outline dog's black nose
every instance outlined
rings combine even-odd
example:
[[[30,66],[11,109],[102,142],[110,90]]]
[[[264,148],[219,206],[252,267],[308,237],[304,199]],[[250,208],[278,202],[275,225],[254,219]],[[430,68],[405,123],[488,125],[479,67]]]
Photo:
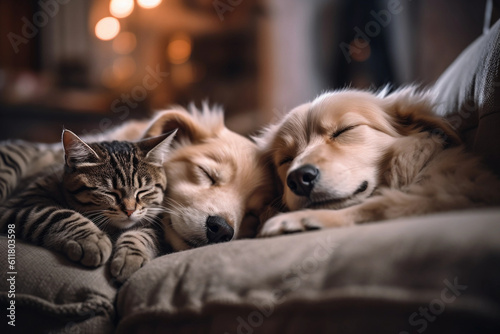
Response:
[[[231,240],[234,234],[234,229],[227,223],[225,219],[219,216],[209,216],[206,221],[206,226],[208,243],[211,244],[217,243],[226,242]]]
[[[315,166],[307,164],[300,167],[290,172],[287,178],[287,184],[290,189],[294,193],[299,196],[309,196],[315,184],[319,177],[320,173],[318,169]]]

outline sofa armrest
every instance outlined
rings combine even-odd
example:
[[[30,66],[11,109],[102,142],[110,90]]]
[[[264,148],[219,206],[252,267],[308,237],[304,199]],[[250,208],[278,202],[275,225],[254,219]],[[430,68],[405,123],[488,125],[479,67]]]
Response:
[[[469,149],[482,157],[487,165],[500,176],[500,43],[500,19],[487,33],[481,36],[465,50],[461,54],[438,79],[433,88],[436,95],[437,112],[441,115],[447,117],[453,127],[459,132]]]

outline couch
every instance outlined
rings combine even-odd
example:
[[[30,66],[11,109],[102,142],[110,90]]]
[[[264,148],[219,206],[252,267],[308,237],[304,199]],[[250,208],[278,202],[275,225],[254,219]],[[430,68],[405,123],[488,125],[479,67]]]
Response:
[[[7,236],[0,236],[2,276],[0,283],[0,303],[2,311],[1,332],[50,333],[350,333],[500,333],[500,207],[435,214],[344,228],[310,232],[265,239],[240,240],[161,256],[143,267],[118,289],[109,276],[106,267],[88,269],[72,263],[62,255],[16,240],[14,267],[9,268]],[[482,156],[486,163],[500,176],[500,21],[489,32],[480,37],[460,55],[434,85],[438,112],[447,117],[460,133],[470,150]],[[14,299],[15,327],[8,325],[9,317]]]

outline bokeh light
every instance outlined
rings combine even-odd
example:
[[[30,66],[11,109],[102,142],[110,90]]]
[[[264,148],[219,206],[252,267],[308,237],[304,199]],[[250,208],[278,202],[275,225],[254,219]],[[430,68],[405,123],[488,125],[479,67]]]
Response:
[[[110,13],[114,16],[118,18],[124,18],[130,15],[132,12],[134,8],[134,0],[111,0],[110,5]]]
[[[105,17],[98,22],[95,27],[95,33],[98,38],[102,40],[110,40],[117,36],[120,30],[120,24],[118,20],[116,18],[112,17]]]
[[[148,9],[156,7],[163,1],[161,0],[138,0],[138,5],[144,8]]]
[[[167,57],[170,62],[174,64],[181,64],[187,61],[191,54],[192,49],[192,45],[191,40],[188,35],[184,34],[176,34],[171,40],[167,47]]]
[[[124,31],[124,32],[119,33],[113,41],[112,47],[115,52],[122,55],[129,54],[136,48],[137,42],[136,36],[133,33]]]

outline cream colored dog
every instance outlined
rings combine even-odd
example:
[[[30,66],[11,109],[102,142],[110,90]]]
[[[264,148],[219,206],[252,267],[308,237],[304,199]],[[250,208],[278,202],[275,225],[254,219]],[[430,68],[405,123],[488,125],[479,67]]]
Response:
[[[481,166],[479,160],[466,152],[458,137],[446,122],[433,114],[430,93],[418,93],[412,88],[405,88],[387,96],[382,93],[378,95],[363,91],[347,90],[323,94],[312,102],[296,107],[278,123],[270,127],[257,139],[261,148],[271,161],[283,188],[282,201],[287,210],[294,211],[275,216],[264,224],[260,232],[261,237],[320,228],[343,226],[440,211],[485,206],[500,205],[500,181],[496,176]]]
[[[182,250],[215,243],[223,242],[247,236],[255,236],[266,201],[272,196],[269,172],[260,161],[259,151],[255,143],[225,128],[222,110],[205,106],[199,111],[192,107],[190,112],[180,108],[168,110],[160,113],[153,119],[145,133],[145,137],[158,135],[178,128],[171,151],[165,165],[168,182],[166,196],[166,208],[167,216],[163,223],[166,239],[175,250]]]

